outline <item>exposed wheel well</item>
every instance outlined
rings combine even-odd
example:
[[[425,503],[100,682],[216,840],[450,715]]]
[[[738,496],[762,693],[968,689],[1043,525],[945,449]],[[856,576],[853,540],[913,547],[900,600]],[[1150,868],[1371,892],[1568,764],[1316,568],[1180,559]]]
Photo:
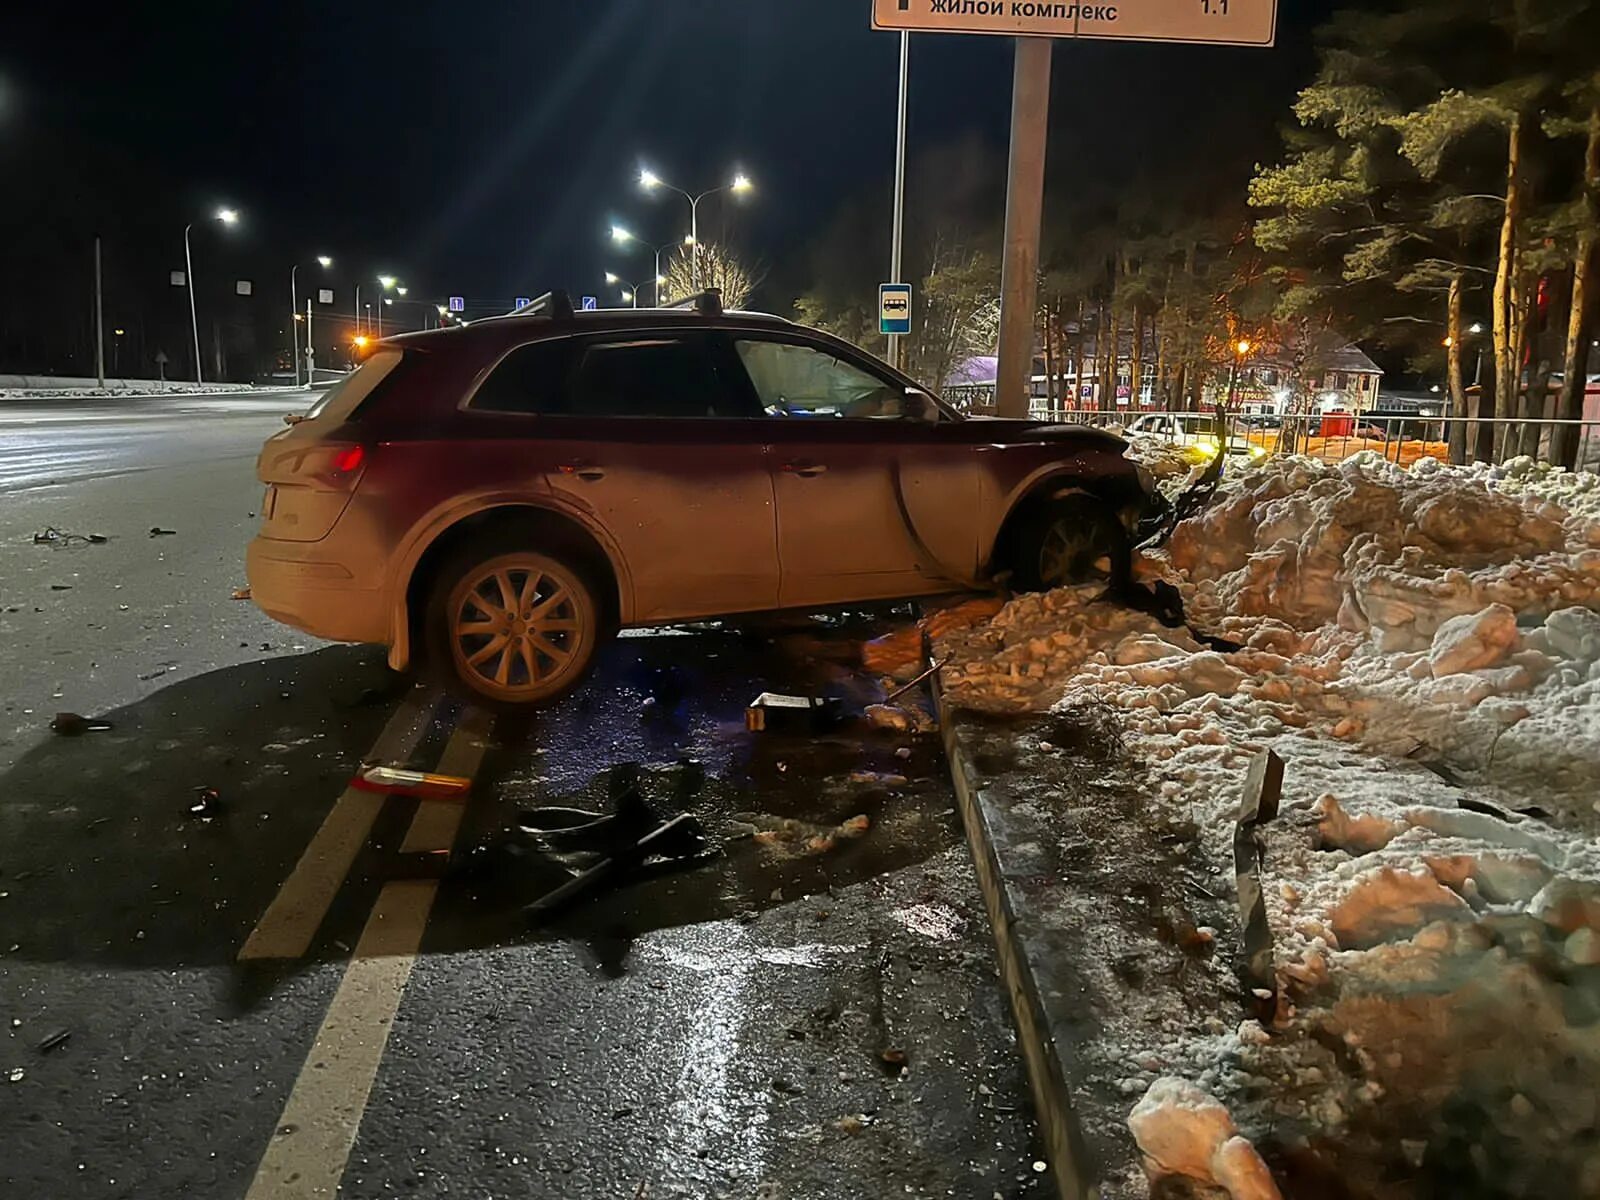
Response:
[[[1113,501],[1093,489],[1086,480],[1070,477],[1057,477],[1045,481],[1035,487],[1014,505],[1002,525],[991,552],[988,570],[991,575],[1013,568],[1017,565],[1017,537],[1040,510],[1057,500],[1068,495],[1084,494],[1113,506]]]
[[[505,505],[474,514],[448,527],[427,547],[406,585],[406,613],[412,647],[423,645],[417,624],[425,610],[436,572],[458,549],[471,542],[503,539],[573,559],[596,584],[604,608],[603,619],[613,627],[620,621],[621,609],[620,585],[607,553],[591,534],[573,519],[549,510],[527,505]]]

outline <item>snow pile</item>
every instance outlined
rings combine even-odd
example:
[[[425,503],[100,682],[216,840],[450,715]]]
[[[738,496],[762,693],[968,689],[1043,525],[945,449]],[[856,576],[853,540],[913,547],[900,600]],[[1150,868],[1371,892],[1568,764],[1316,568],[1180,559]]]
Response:
[[[1280,459],[1226,481],[1213,507],[1179,529],[1164,558],[1143,565],[1181,589],[1193,624],[1220,645],[1100,600],[1092,587],[1016,599],[989,622],[944,638],[946,695],[955,704],[1001,711],[1041,711],[1092,699],[1121,709],[1127,750],[1145,770],[1153,802],[1198,825],[1207,859],[1231,876],[1232,821],[1249,759],[1269,746],[1287,762],[1284,815],[1268,829],[1266,891],[1282,994],[1275,1020],[1204,1040],[1130,1048],[1219,1098],[1276,1168],[1352,1182],[1352,1194],[1600,1195],[1600,845],[1600,520],[1592,515],[1596,478],[1517,467],[1453,469],[1426,459],[1407,472],[1368,455],[1336,465]],[[1131,1120],[1153,1176],[1170,1172],[1141,1131],[1154,1111],[1180,1115],[1198,1102],[1145,1071],[1149,1094]],[[1176,1173],[1228,1190],[1214,1163],[1198,1149]]]

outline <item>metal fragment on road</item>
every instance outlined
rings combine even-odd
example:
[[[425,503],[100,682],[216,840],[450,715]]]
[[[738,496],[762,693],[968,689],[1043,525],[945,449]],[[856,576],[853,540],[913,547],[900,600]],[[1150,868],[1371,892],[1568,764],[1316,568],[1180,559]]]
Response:
[[[1267,917],[1261,880],[1265,856],[1257,830],[1276,817],[1281,797],[1284,768],[1283,760],[1270,750],[1264,750],[1249,764],[1233,840],[1238,904],[1243,925],[1245,956],[1243,971],[1252,1009],[1265,1021],[1276,1011],[1277,987],[1272,934]]]

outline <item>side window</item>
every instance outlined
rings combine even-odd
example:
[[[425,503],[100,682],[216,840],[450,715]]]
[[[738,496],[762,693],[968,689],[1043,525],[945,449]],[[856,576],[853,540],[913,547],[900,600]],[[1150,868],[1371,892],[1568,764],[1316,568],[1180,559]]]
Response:
[[[578,348],[578,359],[571,380],[568,412],[581,416],[700,418],[741,416],[718,377],[705,338],[649,335],[625,340],[589,343]]]
[[[478,388],[469,405],[472,410],[538,414],[553,414],[565,411],[565,378],[571,353],[571,342],[564,337],[524,345],[507,355]]]
[[[767,415],[856,419],[899,419],[907,416],[905,395],[898,388],[820,349],[784,342],[740,339],[734,344]]]

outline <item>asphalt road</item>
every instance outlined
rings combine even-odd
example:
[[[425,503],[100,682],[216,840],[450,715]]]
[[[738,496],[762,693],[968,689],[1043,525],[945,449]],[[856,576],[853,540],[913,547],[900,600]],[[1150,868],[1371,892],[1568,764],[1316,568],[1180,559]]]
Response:
[[[877,733],[852,720],[821,736],[747,733],[741,709],[759,690],[830,691],[855,711],[875,693],[853,664],[860,639],[882,627],[863,618],[760,631],[677,630],[621,639],[590,686],[538,716],[493,718],[390,675],[373,649],[320,646],[233,600],[258,493],[250,463],[289,399],[191,399],[0,405],[0,703],[0,1145],[0,1195],[71,1197],[680,1197],[1043,1196],[1032,1123],[979,900],[936,741]],[[607,811],[632,765],[657,812],[693,814],[711,851],[701,866],[637,877],[534,923],[522,909],[593,858],[557,854],[522,830],[525,810],[551,804]],[[366,796],[345,788],[356,763],[373,756],[473,777],[465,805]],[[64,739],[45,728],[58,709],[106,717],[112,729]],[[44,526],[109,538],[104,544],[34,545]],[[190,813],[198,787],[217,789],[215,809]]]

